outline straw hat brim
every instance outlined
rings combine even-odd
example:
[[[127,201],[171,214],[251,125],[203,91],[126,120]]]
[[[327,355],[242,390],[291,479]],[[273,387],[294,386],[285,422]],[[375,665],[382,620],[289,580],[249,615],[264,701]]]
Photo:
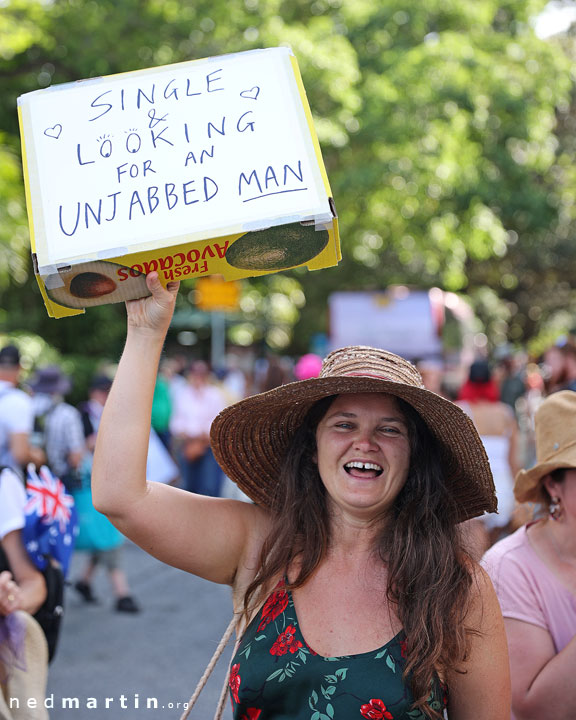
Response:
[[[245,399],[223,410],[215,419],[211,428],[211,447],[218,462],[226,474],[258,505],[270,508],[278,478],[281,464],[291,438],[313,404],[326,396],[355,393],[387,393],[406,400],[419,413],[439,442],[444,463],[446,479],[459,509],[458,522],[498,510],[490,465],[483,445],[471,420],[462,409],[450,401],[426,389],[388,380],[359,376],[331,376],[290,383]]]
[[[576,467],[576,459],[572,450],[570,459],[562,459],[560,454],[556,459],[541,463],[528,470],[520,470],[516,475],[514,487],[514,494],[517,501],[521,503],[527,502],[540,503],[546,503],[548,499],[543,489],[542,479],[548,474],[557,469],[566,468],[566,469]]]

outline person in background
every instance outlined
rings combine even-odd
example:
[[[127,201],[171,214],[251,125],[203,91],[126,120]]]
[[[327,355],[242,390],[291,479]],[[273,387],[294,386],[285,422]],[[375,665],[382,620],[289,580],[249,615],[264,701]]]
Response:
[[[473,362],[469,370],[468,379],[461,388],[458,397],[458,404],[471,418],[479,433],[487,453],[494,478],[498,503],[498,513],[493,513],[474,520],[469,525],[471,540],[479,560],[488,547],[504,533],[509,531],[515,507],[513,488],[513,478],[519,468],[518,459],[518,426],[512,408],[499,401],[499,390],[492,378],[492,371],[487,360],[482,359]]]
[[[502,609],[509,647],[512,685],[512,720],[573,720],[576,716],[576,685],[574,678],[576,663],[576,445],[574,429],[576,425],[576,394],[572,391],[558,391],[544,400],[535,414],[536,450],[536,465],[529,470],[521,470],[516,477],[514,492],[519,503],[536,503],[536,518],[490,548],[484,557],[482,563],[492,579]]]
[[[0,350],[0,466],[12,468],[17,474],[23,477],[22,469],[30,462],[40,465],[45,458],[42,451],[31,446],[30,439],[34,425],[34,411],[31,398],[22,390],[18,388],[21,370],[19,349],[11,344]]]
[[[95,446],[97,433],[103,409],[109,393],[113,381],[105,375],[96,375],[91,381],[89,389],[89,399],[78,406],[81,416],[88,450],[92,452]]]
[[[518,354],[514,355],[510,351],[500,357],[497,364],[497,369],[499,377],[500,400],[511,407],[518,418],[518,412],[517,403],[519,399],[523,397],[526,391],[525,374],[522,359]]]
[[[280,357],[273,353],[268,353],[266,357],[258,359],[255,369],[256,392],[264,392],[282,385],[288,382],[290,378],[290,372],[287,368],[284,358]]]
[[[435,358],[424,358],[415,363],[422,377],[424,385],[426,388],[440,395],[444,395],[443,389],[444,367],[442,360]]]
[[[23,484],[18,476],[6,467],[0,474],[0,719],[7,720],[18,717],[24,717],[28,720],[44,720],[48,718],[44,703],[48,669],[48,647],[42,628],[32,616],[42,605],[46,597],[46,585],[43,575],[37,570],[28,556],[22,538],[22,529],[25,523],[24,508],[27,500]],[[9,707],[10,698],[17,698],[21,707],[27,708],[20,714],[12,713]],[[36,700],[36,707],[26,707],[30,698]]]
[[[165,447],[170,450],[171,444],[170,421],[172,413],[172,399],[170,387],[170,379],[169,372],[166,361],[161,361],[155,386],[152,410],[152,427]]]
[[[118,612],[135,613],[140,612],[140,607],[132,596],[126,575],[121,566],[121,553],[124,537],[109,522],[105,517],[96,511],[93,505],[91,491],[91,479],[93,452],[102,414],[112,383],[107,376],[99,375],[93,378],[89,391],[89,399],[79,406],[87,446],[90,451],[84,458],[79,469],[81,480],[81,487],[73,492],[78,513],[79,523],[79,533],[76,544],[77,549],[84,550],[90,554],[80,578],[74,584],[75,589],[87,604],[99,602],[93,591],[92,582],[98,566],[102,565],[106,568],[115,598],[115,608]]]
[[[228,405],[246,397],[248,386],[246,375],[242,368],[241,358],[237,355],[233,353],[227,353],[225,361],[225,369],[224,376],[221,382],[221,387]]]
[[[77,409],[64,401],[64,396],[73,388],[70,380],[56,365],[37,370],[29,385],[33,393],[33,404],[35,411],[35,434],[40,445],[45,453],[47,462],[53,474],[61,480],[69,491],[79,486],[79,467],[87,451],[81,415]]]
[[[175,397],[173,413],[170,424],[170,428],[175,440],[185,489],[191,492],[214,497],[220,496],[223,479],[223,473],[215,459],[210,446],[209,434],[211,423],[216,416],[226,405],[223,392],[210,381],[210,371],[207,363],[197,359],[190,365],[187,375],[187,383]]]
[[[540,364],[539,368],[543,381],[544,387],[543,389],[546,396],[561,390],[569,390],[576,391],[576,339],[571,335],[567,338],[561,338],[553,345],[546,349],[540,359]]]
[[[572,340],[565,343],[561,348],[564,359],[564,368],[562,381],[558,389],[576,391],[576,347]]]
[[[509,720],[510,711],[507,649],[502,618],[493,588],[485,572],[468,556],[460,541],[459,522],[495,508],[494,486],[484,450],[470,418],[458,407],[424,388],[417,370],[404,359],[376,348],[346,347],[327,356],[320,377],[287,384],[223,409],[211,426],[213,449],[223,469],[254,500],[254,504],[206,497],[145,480],[145,459],[156,368],[174,308],[178,283],[163,288],[156,272],[146,276],[151,297],[127,303],[129,334],[100,427],[93,474],[95,504],[126,534],[160,560],[214,582],[232,586],[239,636],[229,676],[233,718],[302,718],[319,717],[409,720],[441,719],[446,707],[450,720]]]

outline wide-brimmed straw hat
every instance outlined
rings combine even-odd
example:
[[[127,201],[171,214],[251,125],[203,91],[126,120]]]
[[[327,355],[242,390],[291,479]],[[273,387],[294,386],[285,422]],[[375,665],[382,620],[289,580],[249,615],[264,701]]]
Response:
[[[356,346],[336,350],[326,357],[319,377],[287,384],[241,401],[223,410],[213,422],[211,430],[211,446],[217,460],[225,472],[255,503],[267,507],[272,505],[282,461],[292,436],[310,409],[318,400],[331,395],[374,392],[391,394],[409,403],[421,416],[439,442],[444,462],[446,478],[459,510],[457,521],[465,520],[497,509],[493,480],[487,455],[471,419],[455,404],[424,388],[420,374],[412,364],[397,355],[375,348]]]
[[[516,499],[520,502],[548,503],[549,499],[543,488],[542,479],[553,470],[561,468],[576,468],[576,434],[574,428],[576,420],[576,392],[567,390],[554,393],[545,399],[535,413],[535,431],[537,464],[529,470],[521,470],[516,476],[514,491]]]

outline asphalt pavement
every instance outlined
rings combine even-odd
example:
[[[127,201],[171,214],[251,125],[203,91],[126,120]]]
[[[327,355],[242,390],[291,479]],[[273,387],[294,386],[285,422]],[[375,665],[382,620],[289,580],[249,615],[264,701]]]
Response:
[[[71,586],[66,589],[65,615],[58,649],[49,671],[47,699],[51,720],[81,720],[93,718],[117,720],[147,717],[179,718],[232,616],[231,588],[207,582],[161,563],[127,540],[122,551],[122,564],[127,574],[133,595],[143,611],[133,615],[114,611],[112,593],[105,570],[100,568],[94,582],[94,590],[100,601],[97,605],[87,605]],[[232,650],[232,639],[190,715],[191,720],[212,720]],[[75,553],[69,580],[78,576],[86,559],[85,553]],[[228,700],[223,718],[231,718]]]

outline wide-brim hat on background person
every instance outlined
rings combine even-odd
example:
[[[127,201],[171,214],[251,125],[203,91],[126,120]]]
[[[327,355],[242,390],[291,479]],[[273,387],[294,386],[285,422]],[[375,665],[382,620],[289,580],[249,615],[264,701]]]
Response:
[[[553,470],[561,468],[576,468],[576,392],[567,390],[554,393],[544,400],[535,414],[536,465],[528,470],[521,470],[516,476],[514,491],[516,499],[520,502],[530,502],[548,504],[550,499],[543,488],[542,479]]]
[[[72,384],[70,379],[63,373],[59,367],[55,366],[49,366],[44,368],[38,369],[35,375],[29,383],[30,388],[36,393],[50,395],[65,395],[71,390]]]
[[[255,503],[267,507],[272,505],[282,461],[292,436],[312,406],[322,398],[332,395],[374,392],[390,394],[403,399],[419,413],[439,443],[443,459],[447,482],[458,508],[458,522],[498,509],[490,465],[483,445],[471,420],[463,410],[450,401],[426,389],[416,368],[405,359],[383,350],[360,346],[339,349],[329,354],[324,361],[319,377],[287,384],[245,399],[223,410],[214,420],[211,430],[211,446],[217,460],[225,472]]]

